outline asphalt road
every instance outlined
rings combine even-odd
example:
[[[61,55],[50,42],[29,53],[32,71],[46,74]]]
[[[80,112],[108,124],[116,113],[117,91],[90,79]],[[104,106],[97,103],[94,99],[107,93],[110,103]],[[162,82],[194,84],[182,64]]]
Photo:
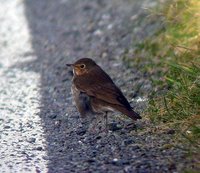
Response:
[[[131,102],[132,106],[139,112],[145,107],[146,97],[141,97],[140,93],[148,93],[152,86],[145,75],[135,69],[128,69],[123,62],[122,55],[135,41],[143,38],[151,32],[153,28],[150,24],[148,29],[141,25],[141,21],[146,20],[144,8],[154,6],[156,1],[150,0],[67,0],[8,0],[0,2],[0,127],[0,172],[4,173],[15,172],[47,172],[51,173],[78,172],[138,172],[142,173],[153,172],[180,172],[188,166],[187,161],[182,150],[175,148],[168,148],[164,147],[171,142],[171,134],[157,134],[137,132],[132,128],[123,128],[132,121],[116,113],[109,117],[112,129],[108,134],[99,131],[93,132],[89,131],[73,105],[70,91],[71,77],[70,69],[65,68],[65,64],[75,61],[79,57],[90,57],[94,59],[109,73]],[[145,128],[149,125],[143,120],[137,123]],[[135,91],[140,85],[140,92]]]

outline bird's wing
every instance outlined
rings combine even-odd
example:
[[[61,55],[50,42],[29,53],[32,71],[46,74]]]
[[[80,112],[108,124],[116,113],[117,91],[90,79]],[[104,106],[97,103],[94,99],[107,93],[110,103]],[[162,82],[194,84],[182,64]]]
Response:
[[[74,82],[74,83],[79,90],[86,93],[87,95],[92,96],[109,103],[118,105],[123,106],[124,106],[128,109],[131,110],[131,107],[127,100],[124,96],[120,90],[113,82],[109,76],[99,67],[100,68],[96,68],[91,72],[86,75],[81,77],[82,78],[77,77]]]

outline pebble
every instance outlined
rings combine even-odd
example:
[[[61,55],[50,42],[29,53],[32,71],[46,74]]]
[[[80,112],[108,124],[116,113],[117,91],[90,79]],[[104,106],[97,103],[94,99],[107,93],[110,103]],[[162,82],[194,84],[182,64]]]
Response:
[[[49,118],[54,119],[57,117],[57,114],[52,114],[48,115]]]
[[[42,151],[43,149],[43,147],[36,147],[35,149],[39,151]]]
[[[125,145],[126,146],[134,143],[134,140],[130,139],[125,140],[123,141],[123,145]]]
[[[86,130],[84,129],[80,129],[76,131],[76,134],[82,136],[86,134]]]
[[[8,125],[7,125],[3,127],[5,128],[3,129],[10,129],[12,127]]]
[[[37,138],[30,137],[32,138],[27,139],[27,142],[31,143],[35,143],[36,139]]]
[[[112,124],[108,124],[109,128],[109,130],[114,131],[116,131],[122,129],[122,126],[120,124],[116,123],[110,123]]]
[[[94,31],[93,35],[94,34],[96,36],[102,36],[103,34],[103,32],[102,31],[98,29],[99,30]]]
[[[176,131],[173,129],[171,129],[167,131],[167,134],[175,134]]]

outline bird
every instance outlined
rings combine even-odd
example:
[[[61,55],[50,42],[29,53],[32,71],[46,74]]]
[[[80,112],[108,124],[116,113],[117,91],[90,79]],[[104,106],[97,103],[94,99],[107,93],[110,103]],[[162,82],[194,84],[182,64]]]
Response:
[[[90,114],[104,114],[106,121],[107,126],[107,113],[116,111],[120,112],[124,114],[133,120],[141,119],[142,118],[138,113],[134,111],[130,104],[125,97],[122,92],[115,84],[111,78],[93,59],[87,58],[82,58],[71,64],[65,64],[73,68],[73,73],[72,84],[71,89],[73,98],[76,106],[82,118]]]

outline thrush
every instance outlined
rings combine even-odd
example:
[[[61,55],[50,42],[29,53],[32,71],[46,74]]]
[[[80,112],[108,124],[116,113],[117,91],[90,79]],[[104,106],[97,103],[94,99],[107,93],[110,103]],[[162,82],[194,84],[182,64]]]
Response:
[[[129,103],[119,88],[115,84],[107,73],[98,65],[92,59],[88,58],[82,58],[72,64],[67,64],[67,66],[71,66],[73,69],[73,74],[72,85],[71,89],[75,104],[82,117],[86,116],[87,114],[96,113],[103,113],[107,118],[107,112],[112,112],[116,110],[124,114],[134,120],[141,119],[141,116],[133,110]]]

